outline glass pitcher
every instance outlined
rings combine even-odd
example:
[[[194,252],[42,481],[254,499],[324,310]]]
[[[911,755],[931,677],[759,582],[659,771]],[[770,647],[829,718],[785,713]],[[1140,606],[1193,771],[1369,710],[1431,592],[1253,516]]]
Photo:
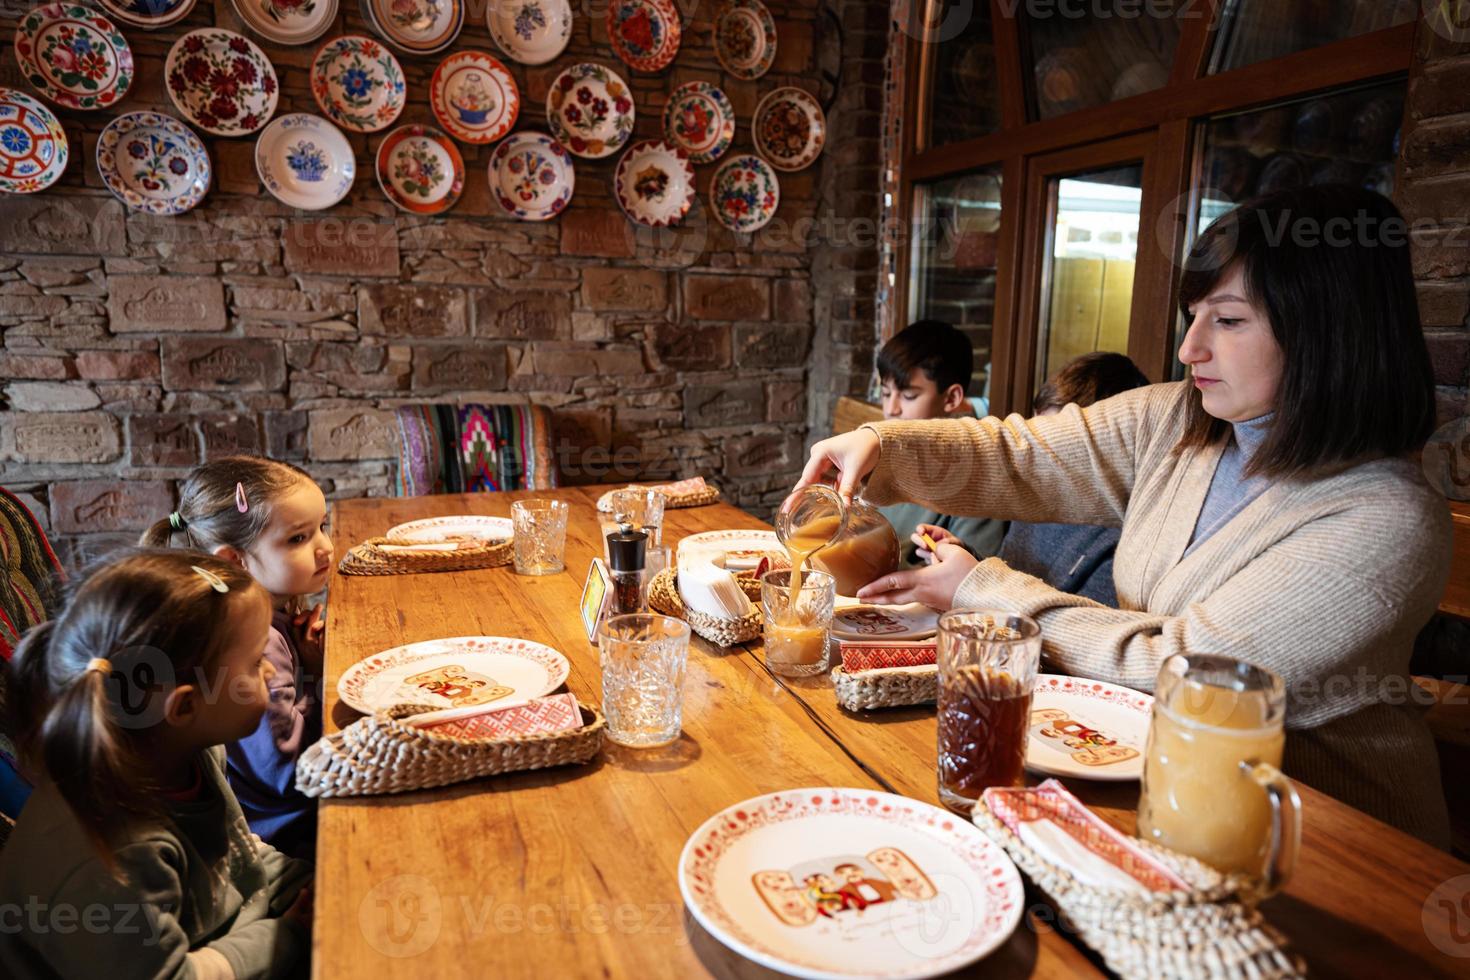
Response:
[[[790,554],[794,566],[806,555],[811,555],[811,566],[833,576],[838,594],[852,597],[860,587],[899,568],[900,548],[896,532],[880,511],[858,496],[848,506],[830,486],[815,484],[794,492],[784,501],[776,519],[777,537]]]

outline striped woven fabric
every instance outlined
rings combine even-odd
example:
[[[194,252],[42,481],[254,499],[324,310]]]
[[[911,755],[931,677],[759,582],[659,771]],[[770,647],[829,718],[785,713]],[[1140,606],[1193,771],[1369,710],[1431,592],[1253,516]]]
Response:
[[[396,410],[400,442],[395,491],[398,496],[417,496],[433,494],[555,488],[560,484],[553,458],[550,413],[543,406],[526,405],[410,405]]]
[[[0,655],[8,659],[19,637],[31,627],[52,618],[57,609],[64,572],[40,525],[21,500],[0,486]]]

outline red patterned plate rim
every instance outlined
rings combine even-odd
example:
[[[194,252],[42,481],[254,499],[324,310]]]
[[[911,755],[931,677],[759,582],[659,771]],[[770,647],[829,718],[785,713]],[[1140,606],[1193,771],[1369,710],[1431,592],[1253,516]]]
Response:
[[[15,113],[14,118],[0,124],[0,129],[8,124],[24,132],[30,141],[22,158],[20,148],[0,147],[0,193],[33,193],[51,185],[62,175],[70,158],[70,145],[64,129],[55,115],[42,101],[20,90],[0,86],[0,107],[9,105]],[[39,148],[43,142],[51,145],[52,155],[45,167],[23,175],[9,171],[19,169],[26,159],[34,166],[39,164]]]
[[[547,671],[548,679],[543,689],[526,696],[539,697],[549,693],[564,683],[569,673],[569,663],[564,655],[549,646],[521,638],[486,636],[464,636],[432,639],[390,648],[367,657],[350,666],[340,677],[337,686],[339,697],[350,707],[363,713],[371,713],[374,707],[362,699],[366,686],[382,672],[413,661],[443,654],[445,645],[460,645],[471,648],[468,652],[479,654],[496,654],[523,658],[539,665]]]
[[[131,88],[135,67],[132,51],[126,38],[112,21],[94,8],[78,3],[57,1],[29,10],[16,29],[14,48],[17,62],[27,80],[44,96],[62,107],[83,110],[105,108],[121,100]],[[42,31],[58,21],[77,21],[102,34],[107,48],[107,61],[111,69],[111,83],[93,92],[81,87],[66,86],[41,70],[41,52],[35,48]]]
[[[618,57],[633,69],[651,73],[661,71],[673,62],[680,48],[682,36],[682,22],[678,8],[672,0],[610,0],[605,16],[605,23],[610,43]],[[627,46],[618,30],[617,11],[624,4],[634,4],[649,9],[661,22],[664,28],[663,42],[650,54],[642,56],[635,55]]]
[[[620,158],[615,174],[615,194],[624,213],[633,221],[652,227],[664,227],[676,224],[687,214],[695,195],[695,175],[693,166],[687,154],[679,147],[665,140],[644,140],[629,147]],[[672,158],[682,166],[685,188],[684,198],[676,213],[655,219],[649,216],[639,216],[637,206],[630,203],[630,194],[628,169],[636,158],[661,154]]]
[[[379,185],[385,195],[394,205],[407,212],[419,214],[437,214],[449,210],[461,197],[465,180],[465,170],[462,157],[454,143],[445,133],[431,127],[416,125],[402,125],[384,137],[375,156],[374,168]],[[393,183],[393,178],[385,173],[396,147],[410,137],[421,137],[434,143],[446,152],[453,168],[450,187],[443,197],[427,203],[417,203],[407,199]]]
[[[441,517],[425,518],[403,523],[390,528],[385,534],[388,539],[396,541],[442,541],[443,535],[422,534],[462,524],[468,530],[482,530],[490,533],[486,536],[510,541],[513,537],[514,527],[512,519],[483,515],[446,515]]]
[[[968,820],[933,805],[898,795],[860,788],[808,787],[775,792],[741,801],[711,816],[687,840],[678,862],[679,885],[684,902],[703,927],[728,947],[760,964],[798,977],[839,980],[855,976],[897,978],[928,977],[950,972],[984,957],[1005,942],[1019,923],[1025,900],[1019,872],[1004,851]],[[941,873],[950,884],[961,868],[973,875],[973,883],[983,888],[987,900],[984,914],[970,917],[971,932],[956,950],[937,956],[912,950],[913,967],[880,972],[864,961],[847,970],[837,969],[831,960],[800,962],[772,948],[733,916],[722,899],[716,877],[719,863],[741,839],[759,831],[798,821],[824,817],[846,817],[872,820],[927,838],[928,842],[951,853]],[[971,889],[941,891],[953,904],[959,896],[974,901]],[[784,866],[790,860],[773,854],[768,861],[773,868]],[[890,850],[894,837],[874,837],[871,842],[880,842]],[[773,919],[775,930],[796,928]],[[897,937],[890,931],[886,939],[890,943]]]
[[[703,80],[694,80],[678,86],[670,95],[663,111],[662,121],[665,138],[684,149],[692,161],[702,164],[715,161],[728,149],[732,142],[736,126],[734,109],[727,96],[719,87]],[[713,105],[720,125],[710,127],[715,137],[700,146],[706,148],[700,149],[689,145],[675,135],[675,120],[670,114],[681,101],[697,97],[701,98]]]
[[[518,117],[521,103],[519,89],[509,69],[498,59],[486,52],[474,50],[461,50],[446,56],[437,66],[431,78],[429,100],[430,106],[436,119],[454,138],[473,144],[486,144],[500,139],[513,128]],[[477,64],[489,75],[508,107],[498,115],[496,124],[492,128],[473,129],[451,115],[445,88],[448,71],[457,71],[462,64]]]
[[[1121,718],[1093,717],[1073,720],[1078,724],[1099,726],[1098,734],[1117,740],[1124,735],[1122,749],[1133,751],[1132,757],[1088,764],[1078,761],[1077,753],[1092,759],[1094,753],[1116,751],[1109,748],[1093,749],[1075,745],[1076,753],[1056,744],[1043,742],[1028,724],[1025,764],[1028,770],[1055,776],[1111,782],[1126,782],[1141,779],[1148,729],[1152,715],[1153,697],[1145,693],[1094,679],[1068,675],[1038,674],[1033,692],[1032,711],[1047,709],[1065,710],[1068,702],[1093,702],[1126,712]],[[1051,738],[1068,737],[1064,733]]]
[[[1082,677],[1042,673],[1036,676],[1035,693],[1051,692],[1093,699],[1121,706],[1148,717],[1150,716],[1154,699],[1151,695],[1121,686]]]

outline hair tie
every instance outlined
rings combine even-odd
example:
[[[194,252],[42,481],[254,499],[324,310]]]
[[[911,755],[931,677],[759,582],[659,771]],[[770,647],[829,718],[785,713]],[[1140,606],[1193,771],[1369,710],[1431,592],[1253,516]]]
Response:
[[[86,667],[85,672],[97,671],[107,675],[112,672],[112,666],[109,660],[104,658],[93,658],[88,663]]]
[[[205,580],[216,592],[223,593],[229,592],[229,586],[222,578],[215,573],[197,565],[192,565],[192,570]]]
[[[249,505],[242,482],[237,482],[235,490],[235,502],[238,512],[243,514],[248,512]]]
[[[183,531],[187,523],[183,517],[178,511],[170,513],[168,519],[170,526],[173,531]]]

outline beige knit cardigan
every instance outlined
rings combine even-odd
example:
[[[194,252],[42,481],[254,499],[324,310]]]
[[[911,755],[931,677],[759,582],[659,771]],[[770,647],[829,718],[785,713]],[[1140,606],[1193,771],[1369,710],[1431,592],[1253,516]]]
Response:
[[[1032,616],[1042,627],[1046,662],[1055,669],[1151,692],[1159,664],[1172,653],[1222,653],[1271,669],[1288,684],[1284,770],[1290,775],[1439,846],[1448,846],[1449,827],[1434,746],[1406,673],[1414,637],[1435,609],[1446,580],[1450,553],[1450,518],[1447,506],[1408,459],[1377,459],[1320,479],[1280,479],[1184,559],[1213,474],[1227,442],[1176,453],[1190,391],[1186,382],[1143,387],[1081,410],[1074,405],[1049,417],[876,423],[882,455],[864,494],[876,504],[906,499],[955,515],[1122,527],[1113,565],[1119,609],[1060,592],[992,557],[981,562],[956,590],[953,606],[1002,608]]]

